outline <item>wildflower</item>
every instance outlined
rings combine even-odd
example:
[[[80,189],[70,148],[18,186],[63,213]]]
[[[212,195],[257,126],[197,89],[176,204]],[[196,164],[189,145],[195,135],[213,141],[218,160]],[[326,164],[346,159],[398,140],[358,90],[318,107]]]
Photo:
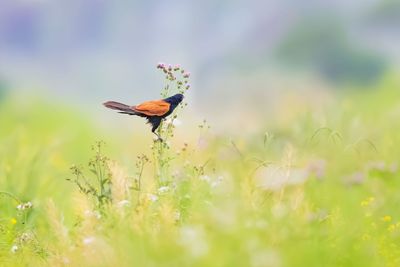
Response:
[[[161,63],[161,62],[157,64],[157,68],[160,69],[164,69],[165,67],[165,63]]]
[[[13,245],[11,248],[11,252],[14,253],[16,253],[18,250],[19,249],[17,245]]]
[[[387,215],[383,217],[382,216],[382,220],[385,222],[390,222],[392,219],[392,217],[388,215]]]
[[[84,213],[85,216],[88,217],[92,216],[92,211],[89,210],[85,210]]]
[[[158,200],[158,196],[157,196],[153,194],[148,194],[148,199],[153,202],[156,202]]]
[[[199,177],[199,179],[206,182],[210,182],[211,180],[211,178],[207,175],[203,175]]]
[[[190,72],[186,72],[184,73],[183,74],[184,79],[185,78],[189,78],[190,76]]]
[[[176,64],[174,67],[174,71],[177,71],[182,67],[178,64]]]
[[[20,242],[27,242],[33,239],[33,237],[32,233],[25,232],[27,233],[22,233],[19,237]]]
[[[84,245],[88,245],[94,242],[95,241],[95,237],[87,237],[83,239],[83,243]]]
[[[18,221],[14,218],[13,217],[10,221],[11,224],[15,225],[17,222]]]
[[[186,90],[190,89],[191,85],[190,87],[190,84],[187,84],[185,88],[186,88]]]
[[[162,194],[169,191],[170,188],[167,186],[163,186],[158,189],[158,193]]]
[[[33,205],[29,200],[27,203],[23,203],[19,204],[16,208],[19,210],[23,210],[32,208],[33,206]]]
[[[170,72],[169,72],[166,78],[167,79],[171,81],[177,80],[176,79],[176,77]]]

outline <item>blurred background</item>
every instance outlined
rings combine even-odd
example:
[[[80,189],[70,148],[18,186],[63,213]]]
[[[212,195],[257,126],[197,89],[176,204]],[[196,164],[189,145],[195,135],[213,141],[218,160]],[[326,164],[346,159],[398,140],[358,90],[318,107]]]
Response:
[[[0,266],[163,266],[400,266],[399,165],[400,129],[400,0],[217,0],[187,1],[35,0],[0,0]],[[173,137],[156,142],[143,118],[132,118],[104,108],[101,103],[112,100],[133,104],[160,97],[165,75],[156,68],[158,62],[181,66],[190,73],[191,89],[187,91],[188,105],[170,125],[174,125]],[[99,186],[102,195],[105,182],[113,187],[110,210],[98,208],[89,191],[79,195],[76,180],[70,170],[71,165],[81,167],[88,178]],[[106,143],[104,154],[115,162],[112,181],[92,175],[94,161],[106,162],[105,158],[91,148],[99,139]],[[22,203],[32,203],[24,212]]]
[[[283,104],[276,100],[284,91],[313,91],[306,96],[319,99],[335,90],[350,89],[371,90],[378,81],[398,70],[400,59],[400,1],[395,0],[275,1],[211,1],[117,1],[95,0],[76,1],[28,0],[1,0],[0,5],[0,99],[9,94],[44,97],[51,101],[64,102],[88,110],[97,110],[104,100],[119,100],[134,104],[144,100],[158,98],[165,78],[154,68],[158,62],[180,64],[192,73],[192,89],[189,95],[190,106],[202,116],[212,116],[221,119],[226,117],[227,112],[239,113],[237,105],[246,105],[246,111],[268,113],[269,107]]]

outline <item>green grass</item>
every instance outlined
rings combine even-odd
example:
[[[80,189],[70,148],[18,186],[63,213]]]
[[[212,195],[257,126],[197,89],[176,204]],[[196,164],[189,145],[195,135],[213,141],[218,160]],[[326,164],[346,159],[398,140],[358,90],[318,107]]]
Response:
[[[190,140],[200,139],[186,144],[178,137],[169,138],[169,148],[158,142],[150,142],[150,134],[146,132],[133,138],[127,133],[114,134],[91,123],[90,119],[69,108],[36,100],[22,106],[18,98],[7,98],[0,107],[0,190],[14,195],[19,201],[4,194],[0,194],[0,261],[2,266],[277,266],[400,266],[399,172],[398,167],[400,116],[398,81],[387,79],[375,90],[351,92],[335,96],[328,106],[318,110],[301,103],[295,106],[282,104],[275,119],[270,119],[253,134],[216,134],[212,128],[186,129]],[[98,188],[99,177],[89,171],[88,163],[95,154],[90,148],[99,140],[106,140],[104,153],[110,160],[104,177],[110,177],[112,183],[109,200],[100,205],[94,196],[80,192],[75,183],[65,180],[74,177],[68,168],[74,164],[81,166],[82,172],[94,187]],[[33,208],[17,210],[19,202],[33,202]],[[12,252],[13,245],[19,248]]]

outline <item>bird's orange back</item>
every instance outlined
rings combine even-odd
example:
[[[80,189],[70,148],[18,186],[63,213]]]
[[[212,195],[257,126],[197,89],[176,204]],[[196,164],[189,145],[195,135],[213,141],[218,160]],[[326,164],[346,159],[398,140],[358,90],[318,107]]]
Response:
[[[166,114],[170,109],[170,105],[169,103],[164,101],[165,100],[154,100],[152,101],[148,101],[132,107],[133,110],[139,113],[149,116],[162,116]]]

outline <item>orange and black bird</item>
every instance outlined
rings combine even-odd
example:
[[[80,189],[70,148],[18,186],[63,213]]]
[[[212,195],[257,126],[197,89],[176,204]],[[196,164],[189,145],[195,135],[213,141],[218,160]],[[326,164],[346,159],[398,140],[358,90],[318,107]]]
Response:
[[[184,97],[182,94],[176,94],[172,96],[164,99],[158,100],[147,101],[137,105],[131,106],[117,102],[113,101],[109,101],[104,103],[105,107],[119,111],[119,113],[131,115],[136,115],[147,119],[148,123],[152,125],[152,132],[161,140],[160,136],[156,132],[162,120],[171,114],[174,110],[182,101]]]

